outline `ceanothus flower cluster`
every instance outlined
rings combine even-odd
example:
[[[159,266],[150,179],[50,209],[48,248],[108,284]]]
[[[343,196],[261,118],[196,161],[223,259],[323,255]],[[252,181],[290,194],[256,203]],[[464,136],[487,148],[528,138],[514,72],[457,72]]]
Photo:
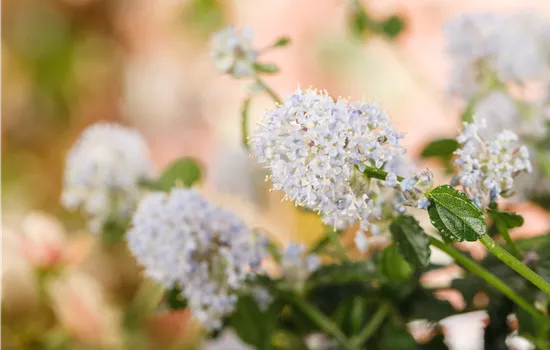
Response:
[[[469,98],[484,92],[483,90],[500,83],[511,82],[543,81],[547,80],[550,74],[550,23],[542,18],[535,14],[523,13],[511,15],[488,13],[474,13],[456,16],[447,22],[445,28],[448,45],[447,49],[453,61],[453,70],[451,74],[451,84],[450,89],[453,94]]]
[[[461,146],[454,153],[459,157],[454,161],[460,170],[453,180],[453,184],[461,184],[465,192],[480,208],[485,208],[491,203],[497,201],[499,197],[510,197],[513,193],[514,177],[521,173],[532,171],[527,146],[519,145],[517,135],[507,130],[503,131],[491,139],[487,140],[480,136],[480,129],[486,128],[486,120],[479,120],[465,125],[464,131],[456,138]]]
[[[139,180],[150,177],[153,172],[153,166],[149,156],[149,150],[146,142],[142,135],[136,131],[116,124],[104,123],[97,123],[86,129],[72,147],[68,153],[64,175],[61,199],[62,205],[66,208],[73,211],[80,208],[89,218],[89,227],[92,232],[98,233],[111,214],[123,220],[130,216],[140,199],[142,194],[138,184]]]
[[[362,172],[368,167],[380,169],[387,163],[406,152],[399,142],[403,135],[395,130],[387,114],[374,105],[362,102],[350,103],[342,97],[335,101],[328,94],[312,90],[303,91],[299,89],[292,95],[287,96],[282,104],[265,114],[252,139],[255,155],[270,171],[274,189],[285,191],[285,199],[293,200],[296,204],[321,213],[324,223],[339,229],[344,229],[360,219],[361,229],[368,229],[369,223],[368,219],[373,210],[373,202],[368,194],[369,180]]]
[[[310,275],[318,269],[321,265],[321,260],[316,254],[306,254],[306,249],[304,246],[291,242],[290,241],[281,253],[281,258],[280,262],[281,270],[281,274],[284,281],[292,288],[299,291],[303,289],[306,281]]]
[[[247,278],[258,269],[266,253],[264,244],[249,229],[242,221],[229,212],[210,203],[194,189],[175,188],[169,193],[152,192],[142,200],[133,218],[133,227],[127,234],[129,248],[140,264],[144,266],[146,275],[166,287],[178,286],[187,300],[189,307],[196,319],[209,329],[216,329],[222,326],[222,318],[233,311],[237,300],[236,292],[244,288]]]
[[[255,66],[258,53],[254,48],[252,44],[253,32],[248,29],[243,29],[240,33],[234,27],[227,27],[213,35],[211,41],[211,55],[214,61],[216,68],[221,72],[230,74],[237,78],[250,77],[255,75]]]

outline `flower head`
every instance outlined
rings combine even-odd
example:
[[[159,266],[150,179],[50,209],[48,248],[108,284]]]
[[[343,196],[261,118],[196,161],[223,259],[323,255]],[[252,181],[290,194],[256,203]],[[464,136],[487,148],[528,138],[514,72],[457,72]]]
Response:
[[[311,254],[306,254],[306,248],[303,246],[292,242],[291,241],[281,253],[281,266],[282,276],[286,283],[295,289],[300,290],[302,289],[308,277],[321,266],[321,260],[317,255]]]
[[[169,193],[151,193],[142,200],[133,218],[133,227],[127,234],[129,248],[140,264],[144,266],[146,275],[167,287],[178,285],[187,299],[190,308],[196,318],[208,328],[215,329],[221,326],[222,318],[233,311],[237,298],[235,292],[244,287],[247,277],[258,268],[265,253],[262,243],[257,241],[252,233],[242,221],[229,212],[213,205],[200,195],[196,190],[175,188]]]
[[[255,65],[258,54],[256,50],[253,48],[252,41],[253,34],[251,30],[244,29],[239,33],[234,27],[228,27],[214,34],[211,40],[211,56],[213,57],[216,68],[221,72],[230,74],[237,78],[253,76],[255,73]]]
[[[68,210],[75,210],[79,207],[90,219],[90,231],[99,232],[102,226],[110,215],[115,214],[124,219],[129,217],[135,208],[141,196],[138,180],[151,176],[153,169],[147,145],[143,137],[137,131],[115,124],[99,123],[93,125],[86,129],[68,153],[63,183],[63,190],[61,198],[62,203]]]
[[[270,178],[275,189],[284,191],[287,198],[302,206],[320,212],[325,223],[341,230],[358,220],[367,220],[372,210],[372,203],[367,193],[369,181],[361,172],[368,166],[379,168],[405,152],[399,141],[404,136],[394,129],[387,114],[374,105],[361,102],[351,104],[346,100],[341,98],[336,101],[326,94],[313,90],[302,91],[298,89],[294,94],[286,97],[282,105],[266,113],[252,140],[255,155],[271,172]]]
[[[460,169],[454,180],[461,184],[468,195],[478,206],[484,208],[501,197],[509,197],[513,194],[514,177],[523,172],[531,172],[531,166],[528,149],[518,144],[518,137],[513,132],[505,130],[492,139],[486,140],[480,136],[480,130],[486,126],[486,122],[482,120],[465,125],[464,131],[456,139],[462,146],[454,153],[459,156],[454,162]]]

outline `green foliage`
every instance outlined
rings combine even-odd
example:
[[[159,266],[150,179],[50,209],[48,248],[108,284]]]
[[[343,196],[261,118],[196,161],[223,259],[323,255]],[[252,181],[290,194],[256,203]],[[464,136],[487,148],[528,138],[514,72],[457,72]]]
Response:
[[[367,285],[379,277],[376,267],[371,261],[362,261],[354,262],[350,261],[336,264],[323,265],[311,275],[308,281],[306,289],[308,290],[312,290],[316,288],[329,286],[333,287],[338,286],[347,286],[357,284]]]
[[[277,65],[269,63],[256,63],[254,66],[256,71],[260,73],[273,74],[279,72],[279,69]]]
[[[444,235],[457,241],[476,241],[482,235],[487,234],[487,224],[481,211],[463,192],[459,191],[448,185],[443,185],[438,187],[426,194],[431,203],[428,211],[432,224]]]
[[[431,252],[429,239],[414,217],[406,215],[401,215],[392,221],[390,228],[394,243],[407,262],[417,267],[428,267]]]
[[[291,39],[288,37],[281,37],[271,46],[274,47],[283,47],[288,45],[289,43],[290,45]]]
[[[192,186],[201,179],[201,168],[197,162],[191,158],[184,157],[177,160],[170,164],[163,173],[162,173],[157,182],[160,188],[165,191],[169,191],[172,187],[179,186],[190,187]]]
[[[404,20],[400,17],[395,15],[393,15],[381,22],[381,32],[388,38],[392,40],[398,37],[402,32],[405,28],[405,24]]]
[[[277,317],[283,306],[281,302],[276,300],[263,312],[251,296],[244,295],[239,297],[236,308],[229,321],[229,325],[233,328],[241,340],[254,347],[261,350],[269,349],[273,349],[272,336],[278,321]]]
[[[453,153],[459,146],[458,142],[454,139],[443,138],[441,139],[437,139],[430,142],[422,151],[420,155],[424,158],[437,157],[446,159],[452,157]]]
[[[219,29],[224,23],[223,14],[223,1],[217,0],[192,0],[187,2],[184,9],[183,20],[187,25],[191,24],[195,28],[199,30],[203,35],[208,34],[215,30]]]
[[[508,229],[517,228],[515,227],[520,227],[524,224],[524,220],[522,216],[518,214],[514,213],[501,211],[497,210],[488,210],[488,214],[491,219],[496,223],[500,223],[504,225]]]
[[[406,350],[412,349],[416,348],[417,343],[416,342],[410,333],[409,333],[404,325],[394,321],[392,322],[388,322],[382,331],[382,336],[379,345],[379,349]]]
[[[177,287],[174,287],[170,289],[165,291],[165,302],[168,308],[172,310],[174,310],[183,309],[187,307],[187,302],[185,298],[181,293],[182,292],[181,288]]]
[[[425,319],[429,321],[440,321],[440,320],[456,313],[455,311],[449,302],[437,299],[432,290],[422,289],[419,285],[414,291],[407,296],[407,298],[400,302],[399,309],[404,316],[411,320],[418,319]]]
[[[382,253],[379,262],[379,268],[382,273],[392,282],[397,283],[402,283],[407,281],[411,278],[413,271],[412,267],[411,267],[399,252],[395,245],[391,245],[386,248]]]

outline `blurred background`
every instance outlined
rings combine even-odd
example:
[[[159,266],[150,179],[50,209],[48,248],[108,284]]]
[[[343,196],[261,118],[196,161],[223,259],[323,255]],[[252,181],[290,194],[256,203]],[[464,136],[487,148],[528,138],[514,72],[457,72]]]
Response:
[[[298,86],[325,89],[331,94],[378,102],[392,117],[399,130],[405,131],[408,150],[415,155],[428,140],[441,136],[454,136],[459,127],[459,106],[445,95],[445,85],[449,64],[444,51],[442,23],[457,13],[480,10],[511,12],[526,10],[550,14],[548,0],[502,0],[496,1],[408,0],[363,1],[363,6],[372,19],[398,16],[405,28],[394,39],[368,32],[358,36],[350,27],[350,2],[342,0],[161,0],[3,0],[2,5],[2,217],[2,345],[8,349],[53,348],[70,340],[71,348],[121,348],[123,343],[124,309],[140,280],[139,270],[122,247],[104,247],[86,232],[81,218],[62,209],[59,203],[65,154],[81,131],[94,122],[105,120],[133,126],[143,133],[149,143],[153,159],[159,171],[178,156],[194,156],[202,162],[207,175],[200,187],[217,201],[233,208],[254,225],[261,225],[282,242],[290,238],[308,244],[323,232],[316,216],[296,211],[291,203],[280,203],[281,194],[268,192],[262,172],[241,146],[239,117],[242,101],[247,96],[248,82],[217,73],[209,57],[209,36],[226,25],[253,28],[256,48],[266,47],[281,36],[291,37],[291,46],[266,53],[263,60],[276,63],[282,71],[265,81],[280,94],[290,93]],[[135,339],[145,347],[162,348],[164,343],[175,348],[193,347],[197,332],[184,311],[150,318]],[[72,268],[48,285],[36,288],[40,275],[35,269],[62,260]],[[250,107],[252,122],[258,121],[272,102],[267,96],[257,96]],[[51,298],[53,314],[43,322],[35,312],[45,294]],[[525,231],[532,235],[544,231],[547,220],[529,220],[532,210],[527,211]]]

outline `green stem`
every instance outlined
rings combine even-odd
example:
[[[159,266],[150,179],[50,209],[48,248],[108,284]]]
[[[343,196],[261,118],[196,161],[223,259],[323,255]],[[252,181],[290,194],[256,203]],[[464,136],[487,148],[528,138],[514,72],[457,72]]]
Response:
[[[437,239],[430,237],[430,243],[437,248],[441,250],[454,259],[459,264],[463,266],[484,280],[525,310],[539,320],[543,321],[544,323],[548,323],[550,320],[540,313],[533,305],[518,294],[506,284],[496,276],[483,267],[452,247]]]
[[[379,308],[370,320],[368,324],[361,330],[361,332],[351,339],[351,343],[357,347],[361,348],[363,344],[365,344],[380,326],[384,320],[387,316],[391,309],[391,306],[386,303]]]
[[[537,274],[518,260],[495,242],[488,234],[486,234],[481,236],[480,240],[487,249],[498,258],[507,265],[525,278],[544,292],[550,296],[550,284]]]
[[[338,342],[342,349],[353,350],[358,350],[360,348],[351,343],[338,327],[333,323],[331,319],[326,316],[319,310],[314,306],[310,304],[305,300],[297,296],[296,296],[291,299],[292,304],[299,308],[305,315],[323,331],[334,338]]]
[[[345,261],[348,260],[347,254],[345,249],[342,245],[340,241],[340,236],[339,238],[338,232],[330,228],[327,228],[326,232],[328,237],[331,242],[336,254],[341,261]]]
[[[496,222],[496,226],[500,235],[503,237],[508,247],[512,253],[516,258],[521,258],[522,256],[521,252],[520,252],[515,243],[511,238],[508,228],[503,222],[499,220],[499,221]]]
[[[245,149],[249,149],[250,147],[248,139],[248,115],[249,107],[251,99],[249,96],[243,103],[241,117],[241,139],[242,143],[245,148]]]
[[[377,168],[367,166],[363,172],[363,174],[369,178],[374,178],[382,180],[386,180],[386,178],[388,174],[388,172],[382,170]],[[398,181],[401,181],[405,179],[401,176],[397,176]]]
[[[281,104],[283,103],[281,97],[264,82],[260,77],[256,77],[256,81],[258,85],[262,87],[263,89],[276,103]]]

